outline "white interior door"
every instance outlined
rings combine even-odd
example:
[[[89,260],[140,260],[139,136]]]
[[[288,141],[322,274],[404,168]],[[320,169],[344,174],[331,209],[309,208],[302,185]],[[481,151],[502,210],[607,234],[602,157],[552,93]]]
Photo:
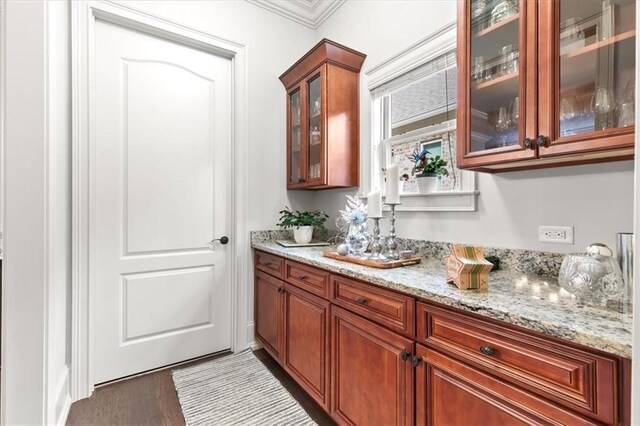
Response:
[[[95,384],[225,349],[231,347],[230,245],[208,242],[230,233],[231,138],[232,132],[231,61],[200,50],[104,22],[97,22],[94,35],[95,47],[92,67],[95,77],[92,83],[95,117],[90,146],[90,275],[94,294]]]

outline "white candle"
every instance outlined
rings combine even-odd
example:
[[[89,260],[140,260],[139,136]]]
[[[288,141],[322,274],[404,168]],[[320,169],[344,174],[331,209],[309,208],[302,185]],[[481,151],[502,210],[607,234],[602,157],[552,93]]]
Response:
[[[368,194],[368,218],[378,218],[382,217],[382,206],[381,195],[380,191],[373,191]]]
[[[399,193],[400,185],[400,181],[399,168],[398,164],[393,164],[387,167],[386,193],[385,201],[388,205],[390,203],[397,204],[400,202]]]

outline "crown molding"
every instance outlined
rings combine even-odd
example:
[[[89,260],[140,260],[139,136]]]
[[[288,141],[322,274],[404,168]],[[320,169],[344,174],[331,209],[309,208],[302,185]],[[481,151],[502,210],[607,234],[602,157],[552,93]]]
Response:
[[[313,29],[317,29],[321,24],[343,4],[347,0],[244,0],[250,3],[270,11],[281,16]]]

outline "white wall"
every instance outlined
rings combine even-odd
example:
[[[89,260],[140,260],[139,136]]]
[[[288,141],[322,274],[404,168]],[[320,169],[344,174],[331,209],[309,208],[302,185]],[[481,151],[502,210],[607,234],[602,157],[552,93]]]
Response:
[[[453,242],[463,242],[489,246],[565,252],[582,251],[590,242],[602,242],[614,247],[615,232],[631,232],[633,212],[633,161],[626,162],[509,173],[495,175],[479,174],[478,187],[480,193],[477,212],[427,212],[415,213],[403,212],[398,214],[397,231],[401,237]],[[456,1],[365,1],[347,2],[320,27],[317,38],[326,37],[367,54],[363,70],[367,70],[456,19]],[[558,225],[575,226],[575,245],[543,244],[537,241],[537,225]],[[366,77],[363,72],[361,80],[361,125],[362,163],[368,162],[370,133],[370,97],[366,89]],[[315,207],[324,209],[332,215],[344,206],[344,195],[356,192],[340,190],[320,193],[314,201]]]
[[[23,2],[11,1],[6,3],[3,27],[5,47],[5,146],[3,164],[5,191],[4,217],[5,229],[3,272],[2,343],[2,424],[46,424],[64,421],[69,404],[67,366],[69,334],[68,323],[70,231],[70,147],[68,2]]]

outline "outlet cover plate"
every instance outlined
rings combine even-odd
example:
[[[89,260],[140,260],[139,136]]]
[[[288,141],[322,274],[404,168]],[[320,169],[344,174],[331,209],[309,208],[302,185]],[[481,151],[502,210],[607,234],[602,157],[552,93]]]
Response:
[[[570,244],[574,244],[574,232],[572,226],[539,226],[538,231],[538,238],[539,242],[549,243]]]

